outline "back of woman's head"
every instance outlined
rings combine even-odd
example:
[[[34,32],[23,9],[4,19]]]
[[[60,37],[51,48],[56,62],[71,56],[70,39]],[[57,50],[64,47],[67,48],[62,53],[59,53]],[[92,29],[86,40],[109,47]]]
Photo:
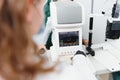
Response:
[[[30,6],[33,1],[34,0],[0,0],[0,76],[2,76],[6,79],[4,80],[31,80],[31,78],[37,71],[46,72],[52,70],[52,68],[50,69],[46,69],[42,68],[42,63],[45,61],[39,56],[38,58],[37,49],[36,45],[33,42],[31,38],[32,34],[28,26],[30,26],[26,19],[27,14]],[[40,1],[42,0],[38,0]],[[42,59],[39,59],[40,58]]]
[[[27,47],[28,44],[30,40],[28,40],[29,36],[30,36],[30,32],[27,31],[29,31],[28,29],[30,28],[26,29],[28,25],[27,24],[26,19],[25,19],[28,8],[29,7],[25,4],[27,4],[27,0],[0,0],[1,1],[0,4],[1,2],[0,11],[0,51],[6,52],[10,52],[9,49],[13,47],[15,47],[14,44],[15,46],[16,44],[16,48],[13,49],[15,50],[10,50],[13,51],[19,51],[15,49],[18,48],[17,47],[21,48],[24,47],[24,48]],[[4,49],[6,48],[7,50]]]

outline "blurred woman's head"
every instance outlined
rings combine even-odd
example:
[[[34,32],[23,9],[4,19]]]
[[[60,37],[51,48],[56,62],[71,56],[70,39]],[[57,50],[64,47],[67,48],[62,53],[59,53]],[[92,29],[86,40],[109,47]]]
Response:
[[[31,78],[36,71],[41,71],[43,72],[51,70],[52,69],[43,69],[41,65],[42,65],[44,59],[40,59],[43,58],[37,55],[38,51],[36,46],[33,42],[32,39],[32,35],[38,31],[42,22],[43,14],[43,12],[44,0],[0,0],[0,76],[2,76],[6,79],[4,80],[31,80]]]

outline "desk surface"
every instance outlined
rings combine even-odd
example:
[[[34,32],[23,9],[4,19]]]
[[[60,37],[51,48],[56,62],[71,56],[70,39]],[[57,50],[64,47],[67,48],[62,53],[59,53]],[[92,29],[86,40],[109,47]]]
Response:
[[[100,74],[113,72],[120,71],[120,45],[119,47],[120,43],[120,40],[112,40],[101,44],[93,45],[94,51],[95,49],[96,56],[94,57],[89,56],[89,58],[95,68],[97,74]],[[101,47],[103,48],[100,48]]]
[[[108,41],[110,42],[94,45],[93,46],[94,50],[95,48],[95,53],[96,55],[97,56],[93,57],[89,55],[88,58],[93,66],[96,74],[101,74],[113,72],[118,71],[120,71],[120,49],[119,44],[120,46],[120,40],[115,40],[113,41]],[[98,48],[101,47],[105,47],[101,49]],[[51,54],[48,54],[48,56],[51,56]],[[47,52],[50,53],[50,52],[51,51]],[[114,69],[114,70],[111,69],[115,68]]]

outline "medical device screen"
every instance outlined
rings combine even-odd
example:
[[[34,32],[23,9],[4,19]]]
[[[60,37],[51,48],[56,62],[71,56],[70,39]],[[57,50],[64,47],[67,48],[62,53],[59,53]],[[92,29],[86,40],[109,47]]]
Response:
[[[79,31],[73,31],[69,32],[59,32],[59,45],[60,47],[73,46],[78,46],[79,44]]]

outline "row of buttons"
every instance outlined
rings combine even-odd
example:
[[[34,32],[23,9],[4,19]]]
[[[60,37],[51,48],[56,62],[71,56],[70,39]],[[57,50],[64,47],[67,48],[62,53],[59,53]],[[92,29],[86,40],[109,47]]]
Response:
[[[61,52],[60,56],[61,55],[73,55],[77,52],[75,51],[67,51],[65,52]]]

